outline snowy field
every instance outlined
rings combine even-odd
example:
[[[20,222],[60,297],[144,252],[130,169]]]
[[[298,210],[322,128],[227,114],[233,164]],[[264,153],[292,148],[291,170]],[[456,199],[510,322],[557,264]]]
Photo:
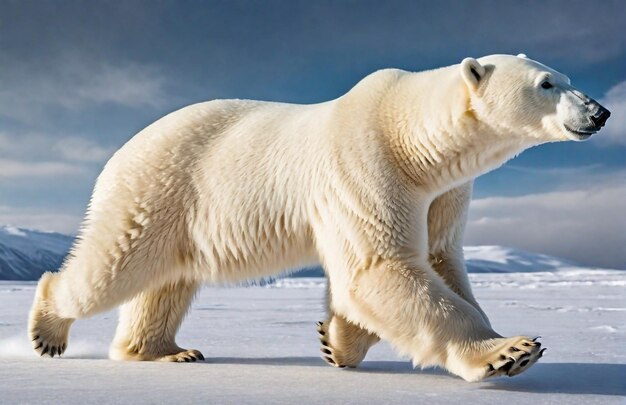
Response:
[[[64,404],[113,403],[227,403],[238,404],[279,403],[378,403],[397,404],[480,403],[501,404],[542,403],[567,404],[626,403],[626,271],[582,270],[565,270],[560,272],[484,274],[471,274],[476,295],[500,334],[541,335],[548,350],[539,363],[522,375],[512,378],[501,378],[479,383],[467,383],[441,370],[413,370],[408,360],[397,357],[386,344],[379,344],[371,350],[360,369],[332,369],[320,360],[315,322],[323,318],[324,279],[285,279],[265,287],[206,288],[201,291],[179,335],[178,342],[182,347],[201,349],[207,359],[205,363],[120,363],[105,359],[114,331],[117,314],[110,313],[76,323],[72,330],[69,348],[63,359],[38,358],[30,348],[25,333],[27,314],[34,292],[34,282],[0,282],[0,403]]]

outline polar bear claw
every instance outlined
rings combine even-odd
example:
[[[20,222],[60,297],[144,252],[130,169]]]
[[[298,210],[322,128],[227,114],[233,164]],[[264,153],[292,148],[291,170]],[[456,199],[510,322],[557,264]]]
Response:
[[[320,342],[321,344],[320,352],[322,353],[322,359],[328,364],[334,367],[343,368],[347,367],[343,362],[338,359],[332,347],[328,341],[328,334],[324,325],[324,321],[320,321],[316,323],[316,324]],[[350,367],[356,367],[355,365]]]
[[[191,362],[204,361],[205,359],[203,355],[200,351],[193,349],[188,350],[183,350],[179,352],[174,354],[168,355],[158,358],[159,361],[174,362]]]
[[[545,348],[541,349],[541,343],[535,338],[531,340],[527,339],[523,339],[514,345],[500,350],[493,356],[497,356],[493,362],[488,363],[485,378],[506,375],[510,377],[517,375],[527,370],[539,360],[547,349]]]

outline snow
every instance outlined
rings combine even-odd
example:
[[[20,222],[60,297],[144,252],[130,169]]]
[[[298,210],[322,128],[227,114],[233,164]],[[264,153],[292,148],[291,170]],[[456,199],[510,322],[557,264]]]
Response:
[[[222,403],[245,404],[272,403],[429,403],[486,403],[623,404],[626,400],[626,300],[623,292],[626,285],[626,272],[564,267],[551,272],[487,273],[470,275],[478,299],[498,332],[508,335],[518,334],[539,335],[548,351],[538,364],[522,375],[511,378],[500,378],[478,383],[467,383],[441,370],[413,370],[408,360],[397,357],[388,345],[381,343],[371,350],[361,368],[338,370],[325,365],[319,358],[319,348],[314,323],[324,317],[324,280],[317,278],[282,279],[270,285],[232,288],[204,288],[199,294],[177,340],[183,347],[200,349],[208,360],[202,363],[125,363],[106,360],[107,349],[115,330],[116,314],[112,312],[76,322],[72,330],[69,348],[63,359],[39,358],[34,354],[26,337],[26,321],[35,286],[32,282],[0,282],[0,402],[5,403],[98,403]]]
[[[16,236],[25,237],[27,236],[26,232],[18,228],[11,226],[4,226],[3,229],[8,235],[12,235]]]

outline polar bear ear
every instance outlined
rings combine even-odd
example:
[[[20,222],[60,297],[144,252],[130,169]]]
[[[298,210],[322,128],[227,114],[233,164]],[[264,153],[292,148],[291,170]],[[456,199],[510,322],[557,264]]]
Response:
[[[476,59],[472,58],[465,58],[461,63],[460,67],[461,69],[461,74],[464,80],[468,87],[472,90],[476,90],[479,86],[480,82],[485,76],[485,69]]]

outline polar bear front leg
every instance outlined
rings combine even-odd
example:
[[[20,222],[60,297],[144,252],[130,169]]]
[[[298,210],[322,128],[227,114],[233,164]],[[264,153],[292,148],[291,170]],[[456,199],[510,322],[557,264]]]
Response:
[[[543,352],[539,343],[530,338],[522,336],[504,338],[494,332],[477,309],[450,289],[425,260],[414,259],[410,261],[383,260],[357,273],[345,287],[349,294],[349,301],[343,305],[351,307],[347,317],[350,322],[364,325],[383,339],[388,341],[402,353],[410,355],[416,366],[441,366],[468,381],[477,381],[489,377],[501,375],[513,376],[526,370],[540,358]]]
[[[329,288],[327,286],[327,306],[328,316],[327,320],[316,323],[321,345],[322,358],[329,364],[336,367],[357,367],[365,357],[370,347],[379,342],[380,338],[376,335],[352,323],[342,316],[336,313],[332,308],[332,296]]]
[[[111,358],[117,360],[163,361],[180,362],[192,362],[205,359],[199,350],[187,350],[179,347],[175,341],[175,336],[198,288],[198,282],[181,280],[155,289],[143,292],[124,305],[120,309],[120,317],[114,340],[109,352]]]

